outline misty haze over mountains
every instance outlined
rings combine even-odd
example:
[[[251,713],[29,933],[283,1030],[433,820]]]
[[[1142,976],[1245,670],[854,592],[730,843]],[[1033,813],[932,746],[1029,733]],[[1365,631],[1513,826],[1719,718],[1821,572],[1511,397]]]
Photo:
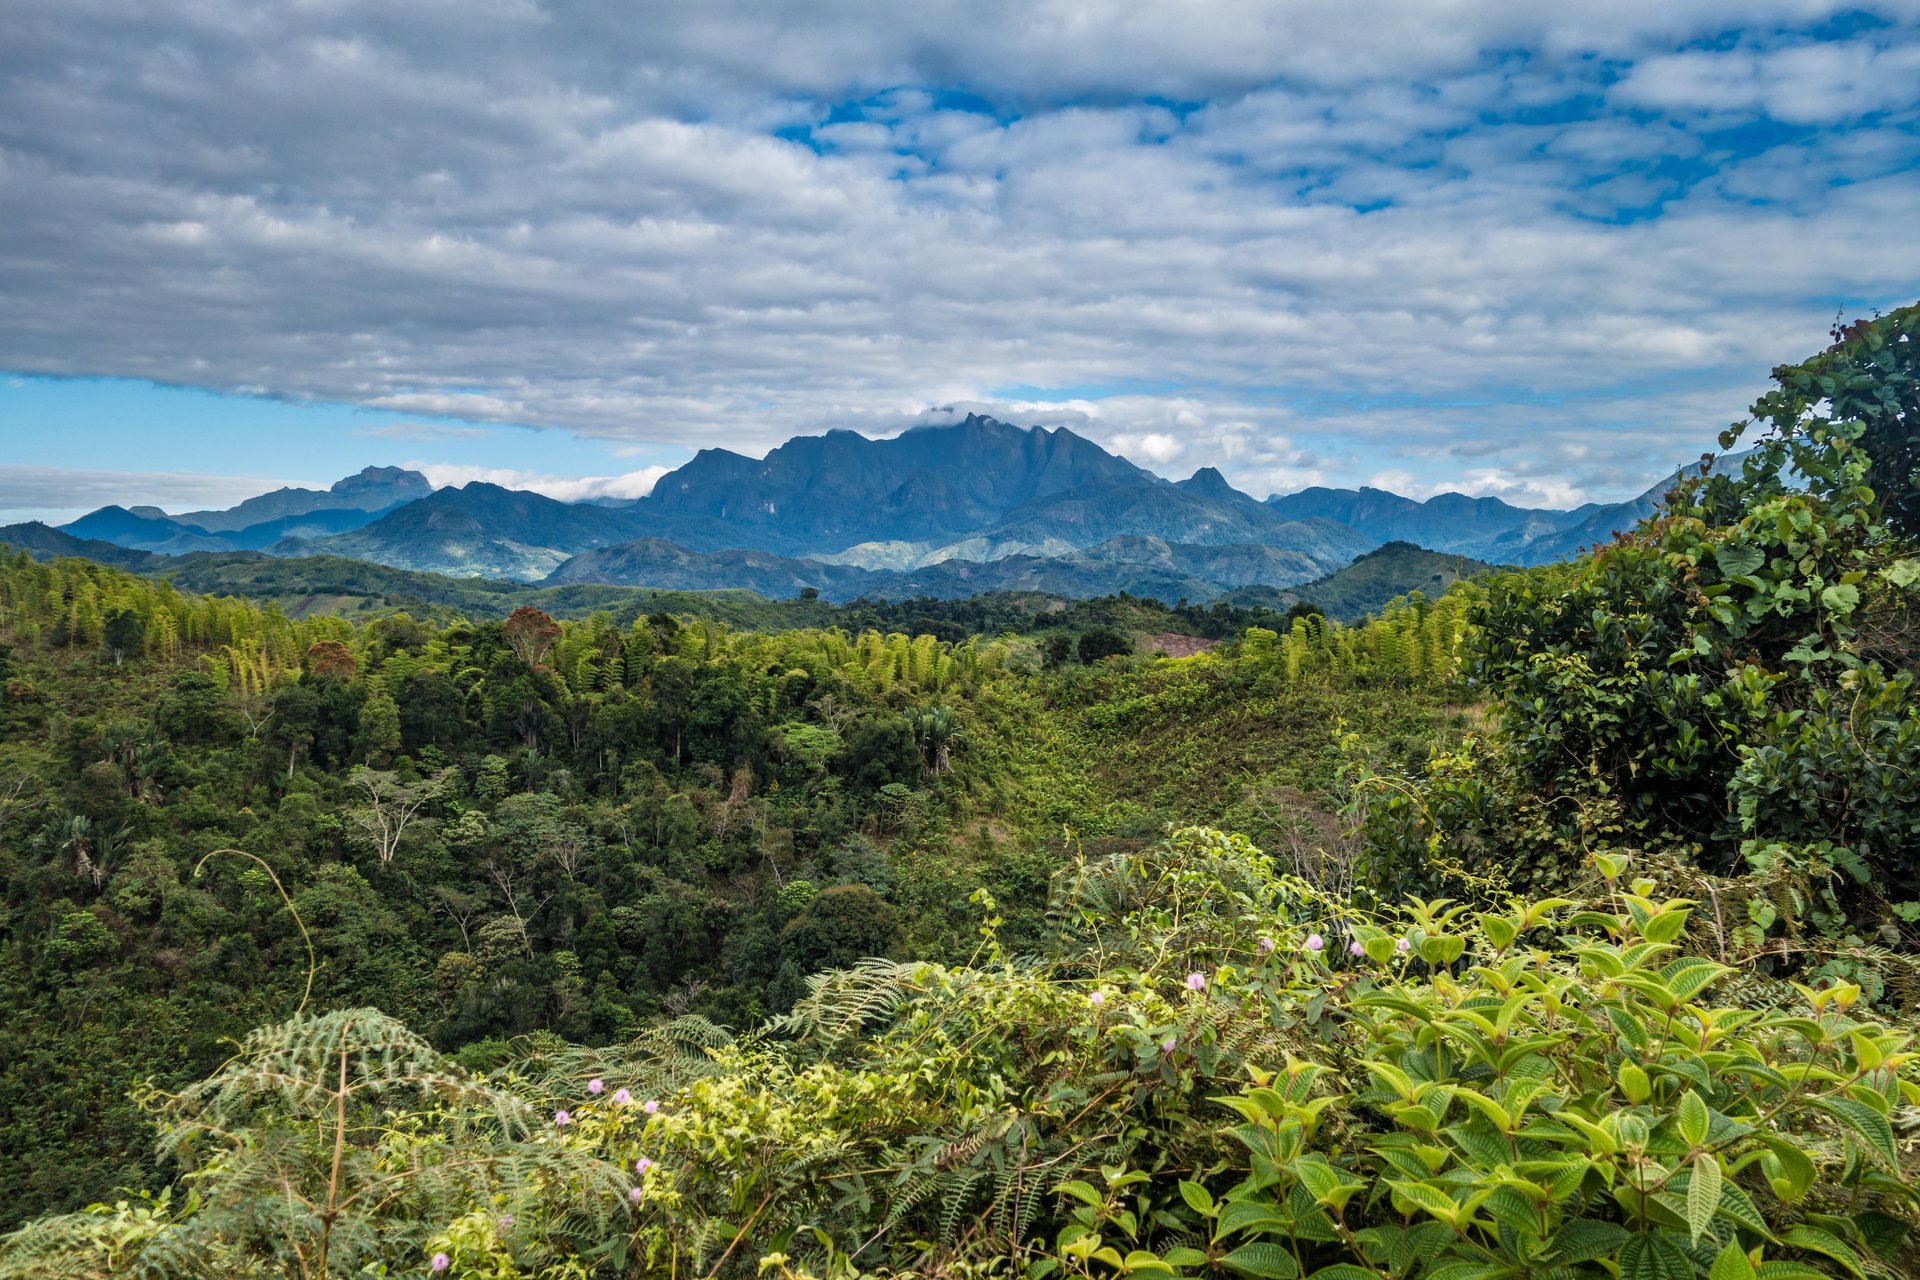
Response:
[[[342,556],[405,569],[543,583],[600,583],[685,589],[746,588],[779,598],[812,588],[826,598],[960,596],[1007,588],[1090,596],[1115,592],[1204,601],[1247,587],[1287,588],[1325,577],[1387,544],[1401,543],[1490,563],[1535,564],[1563,558],[1629,527],[1657,505],[1670,480],[1629,502],[1561,510],[1518,508],[1500,500],[1445,493],[1422,502],[1376,489],[1310,489],[1260,500],[1235,489],[1212,467],[1170,482],[1065,429],[1025,428],[975,414],[956,424],[922,427],[878,441],[845,429],[794,438],[759,460],[718,448],[702,451],[639,500],[573,503],[482,482],[435,490],[420,472],[372,466],[323,490],[288,488],[251,498],[228,510],[167,513],[151,507],[106,506],[56,530],[38,524],[0,528],[0,539],[42,553],[85,554],[140,566],[188,555]]]

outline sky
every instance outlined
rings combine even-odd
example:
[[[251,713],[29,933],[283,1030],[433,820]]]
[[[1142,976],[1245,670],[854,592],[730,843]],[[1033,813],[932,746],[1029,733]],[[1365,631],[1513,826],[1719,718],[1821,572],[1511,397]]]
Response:
[[[1317,484],[1372,484],[1417,496],[1453,489],[1548,507],[1629,497],[1705,448],[1763,387],[1768,368],[1819,349],[1832,322],[1920,299],[1920,0],[1841,7],[1810,0],[1379,0],[1363,5],[1197,0],[979,0],[963,5],[902,5],[893,0],[298,0],[9,0],[0,57],[0,520],[67,518],[112,500],[190,510],[289,483],[323,484],[368,464],[416,465],[438,484],[485,478],[569,497],[634,496],[703,446],[760,454],[788,437],[843,426],[880,436],[973,411],[1077,431],[1171,478],[1211,464],[1256,497]]]

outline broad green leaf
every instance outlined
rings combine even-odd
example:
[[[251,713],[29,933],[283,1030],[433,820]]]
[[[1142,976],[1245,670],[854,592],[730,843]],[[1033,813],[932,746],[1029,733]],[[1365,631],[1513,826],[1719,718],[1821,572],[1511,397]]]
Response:
[[[1221,1261],[1227,1266],[1243,1273],[1269,1280],[1290,1280],[1299,1275],[1299,1267],[1292,1253],[1282,1246],[1268,1242],[1253,1242],[1241,1246],[1225,1256]]]
[[[1680,1098],[1677,1114],[1677,1126],[1680,1133],[1690,1146],[1699,1147],[1706,1139],[1710,1126],[1710,1113],[1704,1102],[1695,1091],[1690,1090]]]
[[[1055,1191],[1076,1198],[1093,1207],[1100,1208],[1105,1201],[1098,1191],[1089,1184],[1080,1180],[1070,1180],[1059,1185]]]
[[[1181,1246],[1166,1250],[1161,1256],[1162,1260],[1171,1265],[1182,1267],[1199,1267],[1207,1265],[1208,1257],[1203,1251],[1189,1247]]]
[[[1736,1242],[1726,1245],[1716,1257],[1709,1271],[1708,1280],[1756,1280],[1756,1272],[1747,1255]]]
[[[1715,981],[1733,972],[1732,968],[1698,957],[1687,957],[1670,964],[1662,973],[1670,991],[1682,1002],[1690,1001]]]
[[[1865,1280],[1865,1274],[1859,1254],[1850,1246],[1828,1232],[1807,1224],[1799,1224],[1786,1231],[1781,1238],[1784,1244],[1807,1251],[1821,1254],[1839,1263],[1851,1274]]]
[[[1180,1194],[1187,1204],[1196,1212],[1206,1216],[1212,1216],[1214,1209],[1214,1202],[1212,1196],[1203,1186],[1183,1179],[1179,1184]]]
[[[1594,1260],[1613,1255],[1629,1237],[1627,1230],[1617,1224],[1590,1219],[1575,1219],[1564,1224],[1552,1238],[1547,1255],[1557,1263],[1570,1264]]]
[[[1891,1126],[1886,1116],[1866,1104],[1850,1098],[1819,1099],[1816,1105],[1842,1121],[1865,1141],[1868,1145],[1888,1166],[1898,1169],[1898,1161]]]
[[[1693,1280],[1693,1268],[1687,1257],[1677,1245],[1663,1235],[1639,1234],[1633,1236],[1622,1246],[1619,1254],[1620,1280]]]
[[[1686,1219],[1696,1245],[1707,1231],[1720,1206],[1723,1175],[1717,1159],[1709,1153],[1694,1162],[1688,1189]]]
[[[1407,1205],[1418,1209],[1451,1225],[1459,1224],[1463,1214],[1462,1207],[1443,1189],[1430,1183],[1396,1180],[1388,1180],[1387,1184],[1393,1195],[1396,1205],[1405,1213]]]
[[[1794,1143],[1786,1139],[1762,1137],[1769,1149],[1769,1155],[1763,1159],[1763,1168],[1768,1174],[1770,1185],[1780,1199],[1790,1204],[1798,1203],[1807,1193],[1815,1180],[1816,1170],[1810,1157]]]

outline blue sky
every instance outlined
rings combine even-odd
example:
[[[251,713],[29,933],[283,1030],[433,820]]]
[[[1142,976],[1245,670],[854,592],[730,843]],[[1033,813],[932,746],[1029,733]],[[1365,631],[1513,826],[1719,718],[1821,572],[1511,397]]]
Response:
[[[369,463],[419,464],[440,484],[482,477],[571,497],[644,492],[655,476],[708,444],[759,453],[791,435],[843,426],[882,435],[979,407],[1017,422],[1069,426],[1169,476],[1214,464],[1250,493],[1368,482],[1419,496],[1451,488],[1549,506],[1628,496],[1706,446],[1759,390],[1769,366],[1815,350],[1831,320],[1920,298],[1920,2],[1828,7],[1811,0],[1322,5],[981,0],[964,11],[853,0],[661,0],[640,20],[624,5],[344,0],[301,6],[170,0],[140,8],[18,0],[0,67],[0,519],[63,518],[111,499],[192,508],[283,483],[324,483]]]

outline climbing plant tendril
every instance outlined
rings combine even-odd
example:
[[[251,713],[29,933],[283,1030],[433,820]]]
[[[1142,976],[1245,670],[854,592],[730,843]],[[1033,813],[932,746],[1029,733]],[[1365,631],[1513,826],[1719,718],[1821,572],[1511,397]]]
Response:
[[[302,998],[293,1015],[297,1018],[303,1014],[310,1000],[317,967],[317,959],[309,931],[290,897],[273,869],[259,856],[250,852],[234,848],[221,848],[209,852],[194,865],[193,874],[197,879],[208,860],[224,854],[238,856],[256,862],[269,877],[301,933],[308,958],[308,967],[305,987]]]

